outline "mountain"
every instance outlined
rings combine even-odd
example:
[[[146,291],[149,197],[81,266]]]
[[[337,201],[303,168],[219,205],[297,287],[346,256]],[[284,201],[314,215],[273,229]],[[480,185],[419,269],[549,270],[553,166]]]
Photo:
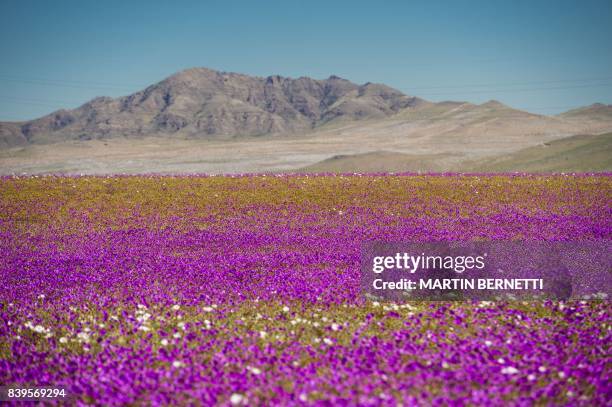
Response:
[[[596,103],[588,106],[570,110],[559,115],[561,117],[567,119],[583,119],[600,120],[604,120],[608,121],[612,120],[612,105],[608,105],[600,103]]]
[[[286,134],[311,130],[321,125],[333,122],[383,118],[394,114],[403,109],[416,107],[425,102],[418,98],[408,96],[385,85],[369,83],[358,85],[336,76],[323,80],[317,80],[306,77],[294,79],[279,76],[255,77],[234,73],[220,72],[204,68],[194,68],[179,72],[154,85],[128,96],[116,98],[98,97],[73,110],[60,110],[38,119],[19,123],[0,123],[0,147],[5,147],[73,140],[105,139],[119,137],[163,136],[214,139],[281,133]]]
[[[608,172],[612,170],[612,133],[597,135],[576,135],[543,143],[508,154],[471,161],[453,163],[453,155],[448,153],[419,155],[384,151],[379,151],[349,155],[337,155],[314,164],[301,168],[295,172],[302,173],[406,172],[476,172],[499,173],[519,172],[538,173],[567,172]]]
[[[558,172],[610,172],[612,168],[612,133],[596,135],[578,135],[543,143],[537,146],[527,148],[514,153],[495,158],[491,158],[472,163],[463,163],[463,169],[468,171],[487,172],[526,172],[535,173]]]
[[[374,151],[360,154],[346,155],[337,155],[314,164],[296,170],[297,173],[354,173],[359,172],[363,173],[404,172],[441,172],[449,169],[445,165],[447,158],[452,158],[450,154],[423,154],[419,155],[385,151]]]

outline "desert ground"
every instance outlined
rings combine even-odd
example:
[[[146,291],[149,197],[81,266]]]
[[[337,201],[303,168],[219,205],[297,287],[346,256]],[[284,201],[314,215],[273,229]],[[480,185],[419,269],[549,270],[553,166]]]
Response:
[[[572,170],[572,166],[545,165],[541,168],[536,164],[524,168],[500,163],[508,159],[519,164],[521,151],[532,148],[527,154],[547,154],[557,148],[569,147],[571,143],[558,145],[555,141],[582,134],[604,134],[612,130],[612,122],[605,120],[580,119],[569,120],[557,117],[533,115],[493,103],[483,105],[459,104],[439,105],[405,112],[383,119],[331,123],[311,132],[286,135],[248,136],[219,140],[188,138],[155,137],[121,138],[64,141],[51,144],[36,144],[0,150],[0,174],[15,174],[59,173],[70,174],[143,173],[207,173],[214,174],[233,173],[345,171],[401,171],[422,172],[495,170],[505,171]],[[589,155],[589,165],[574,166],[579,170],[592,171],[609,170],[610,135],[606,134],[596,141],[597,159]],[[583,161],[584,156],[572,157],[570,161]],[[580,142],[588,144],[596,139],[588,138]]]

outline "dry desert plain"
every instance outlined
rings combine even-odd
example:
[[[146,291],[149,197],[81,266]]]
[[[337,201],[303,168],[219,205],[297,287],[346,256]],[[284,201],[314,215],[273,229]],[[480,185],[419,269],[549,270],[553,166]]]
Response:
[[[89,140],[70,140],[49,144],[34,144],[0,150],[0,173],[5,174],[63,173],[68,174],[142,173],[206,173],[317,172],[372,172],[403,171],[418,172],[473,171],[503,172],[514,171],[610,171],[611,165],[612,121],[587,117],[571,118],[536,115],[515,110],[494,102],[486,104],[450,103],[445,106],[436,105],[398,113],[390,118],[333,123],[308,132],[259,136],[246,136],[214,140],[189,137],[119,137]]]

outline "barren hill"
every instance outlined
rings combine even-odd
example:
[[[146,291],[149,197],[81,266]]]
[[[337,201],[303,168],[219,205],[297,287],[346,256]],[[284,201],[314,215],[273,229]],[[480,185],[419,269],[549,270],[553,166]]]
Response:
[[[587,119],[607,121],[612,120],[612,105],[608,105],[600,103],[595,103],[588,106],[570,110],[559,115],[561,117],[567,119]]]
[[[475,163],[470,162],[464,163],[461,169],[470,171],[489,172],[526,172],[537,173],[560,172],[612,172],[612,133],[598,135],[579,135],[552,141],[524,149],[514,153],[494,158],[485,159]]]
[[[420,155],[381,151],[350,155],[338,155],[300,169],[296,172],[317,173],[391,172],[441,172],[445,171],[462,172],[479,172],[496,173],[519,172],[540,173],[563,172],[610,172],[612,168],[612,133],[597,135],[578,135],[542,143],[512,153],[489,157],[474,161],[466,161],[449,165],[448,161],[453,155],[449,153]]]

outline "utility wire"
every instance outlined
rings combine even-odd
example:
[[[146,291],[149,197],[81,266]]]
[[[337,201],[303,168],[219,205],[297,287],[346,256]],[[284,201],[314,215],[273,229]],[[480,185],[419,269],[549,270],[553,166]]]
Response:
[[[547,81],[519,82],[515,83],[499,83],[460,85],[438,86],[433,86],[411,87],[410,90],[442,89],[459,89],[463,88],[486,87],[497,87],[501,86],[505,87],[512,86],[524,86],[546,84],[567,83],[584,82],[603,81],[612,80],[612,77],[602,77],[603,78],[567,79],[563,80]]]
[[[452,95],[475,94],[505,93],[526,92],[549,90],[556,90],[573,89],[584,88],[603,87],[607,87],[612,86],[612,83],[604,83],[602,84],[576,85],[574,86],[549,87],[537,88],[513,89],[501,89],[489,90],[469,91],[457,92],[423,93],[419,93],[419,96],[439,96]]]
[[[71,80],[61,79],[49,79],[26,77],[7,75],[0,75],[0,81],[7,82],[26,83],[30,84],[56,86],[63,87],[72,87],[82,89],[120,89],[125,90],[137,88],[138,89],[144,88],[149,85],[143,84],[134,84]],[[599,77],[597,78],[565,79],[546,81],[539,81],[504,83],[488,83],[460,85],[436,86],[420,86],[410,87],[411,90],[446,89],[459,89],[470,88],[493,87],[504,87],[523,86],[553,84],[604,81],[612,80],[612,77]]]
[[[79,81],[56,79],[28,78],[4,75],[0,75],[0,81],[28,83],[32,84],[84,89],[126,89],[131,85],[125,84]],[[476,90],[424,93],[417,92],[419,96],[440,96],[474,94],[510,93],[521,92],[547,91],[599,87],[611,87],[612,83],[587,83],[564,86],[530,87],[521,88]],[[479,84],[448,86],[415,87],[411,90],[428,89],[452,89],[496,87],[508,87],[534,85],[608,81],[611,77],[568,79],[549,81],[538,81],[501,84]],[[69,106],[81,106],[84,101],[71,101],[1,96],[0,103],[10,103],[46,107],[57,109],[58,105]],[[532,110],[547,110],[571,108],[576,108],[580,106],[552,106],[550,107],[522,108]],[[143,86],[135,84],[131,87]]]

